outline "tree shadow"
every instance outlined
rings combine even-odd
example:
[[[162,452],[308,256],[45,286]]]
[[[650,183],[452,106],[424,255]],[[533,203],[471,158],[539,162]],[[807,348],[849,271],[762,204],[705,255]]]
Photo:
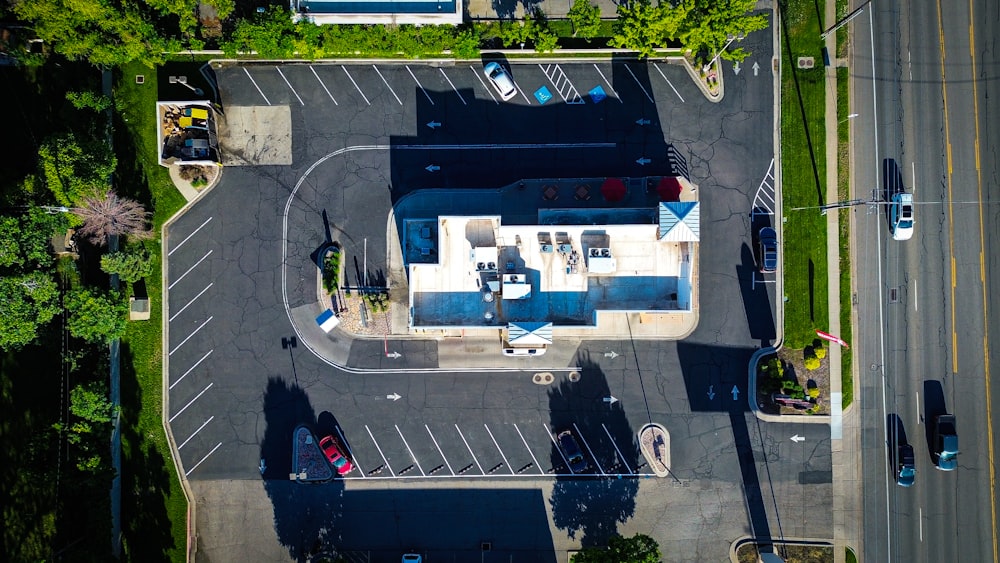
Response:
[[[563,380],[549,392],[550,429],[555,433],[570,429],[578,443],[590,467],[579,475],[571,475],[563,453],[553,445],[550,457],[552,470],[558,473],[550,498],[554,525],[585,546],[607,545],[608,538],[618,533],[618,527],[634,515],[639,484],[636,478],[621,475],[636,473],[641,463],[635,434],[619,401],[609,405],[604,399],[612,396],[604,373],[588,356],[578,355],[576,362],[581,368],[579,381]]]
[[[340,508],[335,500],[342,495],[343,487],[341,481],[322,483],[307,483],[292,481],[293,431],[300,425],[305,425],[317,433],[317,420],[307,395],[297,384],[290,385],[278,377],[269,377],[264,394],[263,409],[266,426],[261,445],[261,459],[266,461],[262,475],[265,490],[273,504],[275,530],[280,543],[287,548],[290,556],[297,561],[304,562],[319,557],[331,557],[336,553],[337,523],[341,516]]]
[[[167,510],[166,500],[172,492],[172,485],[176,482],[166,470],[173,465],[161,455],[154,444],[138,433],[143,401],[142,391],[133,366],[135,360],[128,344],[122,343],[120,349],[121,446],[121,503],[122,541],[125,553],[134,561],[162,561],[171,551],[185,548],[174,543],[171,520]]]

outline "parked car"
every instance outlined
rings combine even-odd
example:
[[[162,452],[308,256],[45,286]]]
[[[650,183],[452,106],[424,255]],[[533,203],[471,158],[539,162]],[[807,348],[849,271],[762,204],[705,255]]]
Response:
[[[422,563],[422,556],[418,554],[411,553],[407,553],[402,556],[402,563]]]
[[[778,244],[777,235],[775,229],[771,227],[765,227],[760,230],[758,238],[759,242],[759,268],[762,273],[772,273],[776,271],[778,260]]]
[[[952,414],[939,414],[934,421],[934,429],[933,434],[934,452],[937,462],[937,468],[943,471],[951,471],[957,468],[958,442],[957,433],[955,423],[955,416]]]
[[[353,465],[342,452],[340,445],[332,435],[328,435],[320,440],[319,446],[328,460],[340,476],[346,475],[353,469]]]
[[[515,85],[509,74],[503,66],[496,62],[489,62],[484,67],[484,73],[504,101],[508,100],[516,95],[517,90]]]
[[[571,430],[567,429],[558,433],[557,438],[557,442],[565,457],[570,469],[574,473],[580,473],[587,470],[588,464],[576,439]]]
[[[914,213],[913,198],[912,194],[904,193],[900,192],[893,195],[891,200],[889,212],[890,228],[891,233],[894,240],[907,240],[912,237],[914,228]]]
[[[893,459],[896,483],[900,486],[905,487],[909,487],[913,485],[915,478],[915,465],[913,447],[909,444],[900,442],[894,450],[895,454]]]

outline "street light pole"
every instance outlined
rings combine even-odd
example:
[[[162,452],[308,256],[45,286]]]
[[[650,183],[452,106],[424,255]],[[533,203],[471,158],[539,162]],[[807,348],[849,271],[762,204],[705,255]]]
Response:
[[[857,113],[853,113],[849,115],[844,119],[842,120],[837,124],[841,124],[847,121],[855,118],[859,116],[859,114]]]
[[[746,36],[741,32],[737,35],[729,34],[727,37],[728,41],[719,51],[712,60],[703,67],[703,72],[708,73],[711,67],[721,55],[729,46],[733,41],[737,40],[741,40]]]

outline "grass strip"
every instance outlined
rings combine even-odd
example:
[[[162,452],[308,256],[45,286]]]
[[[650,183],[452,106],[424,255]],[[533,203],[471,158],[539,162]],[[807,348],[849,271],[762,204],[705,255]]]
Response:
[[[170,180],[166,169],[158,165],[159,146],[156,133],[159,127],[155,106],[158,96],[157,72],[137,63],[121,67],[116,73],[115,98],[120,112],[117,116],[115,142],[119,157],[118,185],[125,194],[138,200],[153,210],[152,220],[157,239],[145,243],[158,272],[144,281],[150,301],[151,314],[149,321],[129,323],[126,335],[122,340],[122,489],[123,545],[131,560],[157,560],[186,561],[187,503],[171,458],[171,453],[162,424],[162,287],[160,275],[162,260],[159,236],[163,223],[183,206],[184,199]],[[136,75],[144,75],[143,84],[136,84]]]
[[[784,0],[781,11],[783,69],[782,74],[781,160],[784,219],[783,229],[785,302],[785,345],[791,348],[802,348],[811,343],[817,329],[826,330],[829,324],[828,295],[828,267],[826,253],[826,217],[816,208],[826,203],[825,113],[825,71],[823,65],[820,21],[814,4],[801,0]],[[813,57],[813,68],[798,68],[799,57]]]
[[[849,158],[850,120],[847,116],[850,109],[849,68],[837,68],[838,157],[838,200],[845,201],[851,199],[850,188],[850,162]],[[840,211],[839,225],[840,247],[840,335],[847,343],[852,341],[852,301],[853,290],[852,286],[850,244],[850,216],[857,209],[852,207]],[[853,402],[853,385],[852,352],[848,347],[841,351],[842,363],[841,368],[842,406],[845,408]]]

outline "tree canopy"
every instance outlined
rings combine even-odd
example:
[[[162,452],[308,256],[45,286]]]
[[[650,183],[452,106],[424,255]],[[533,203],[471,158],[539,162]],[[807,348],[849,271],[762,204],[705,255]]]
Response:
[[[116,293],[104,292],[91,288],[80,288],[67,292],[64,298],[64,305],[68,312],[67,327],[73,336],[91,342],[109,342],[125,334],[128,310],[128,303]]]
[[[109,178],[115,169],[117,161],[108,144],[97,140],[81,140],[71,131],[46,138],[39,149],[39,167],[48,187],[58,202],[64,206],[76,206],[91,196],[102,195],[106,192]]]
[[[653,538],[642,534],[637,534],[626,539],[620,536],[614,536],[609,539],[608,549],[594,548],[586,548],[573,556],[572,563],[660,563],[661,554],[658,544]]]
[[[84,60],[96,65],[114,66],[137,60],[149,66],[164,62],[166,53],[181,50],[185,45],[177,36],[191,40],[197,24],[198,0],[14,0],[12,7],[18,17],[31,23],[34,32],[58,53],[71,60]],[[221,19],[233,11],[233,0],[205,0],[206,4],[215,6]]]
[[[611,41],[612,46],[637,50],[643,58],[674,41],[679,42],[685,50],[690,52],[696,61],[707,62],[734,37],[744,37],[750,33],[767,28],[767,17],[763,14],[752,14],[755,4],[755,0],[680,0],[675,3],[663,0],[654,5],[650,0],[632,0],[618,5],[618,19],[614,25],[614,35]],[[722,58],[733,60],[743,60],[749,53],[738,46],[721,54]]]
[[[0,349],[14,349],[19,348],[33,341],[37,337],[39,328],[47,323],[60,311],[58,286],[51,276],[45,272],[38,271],[25,274],[0,277]]]

